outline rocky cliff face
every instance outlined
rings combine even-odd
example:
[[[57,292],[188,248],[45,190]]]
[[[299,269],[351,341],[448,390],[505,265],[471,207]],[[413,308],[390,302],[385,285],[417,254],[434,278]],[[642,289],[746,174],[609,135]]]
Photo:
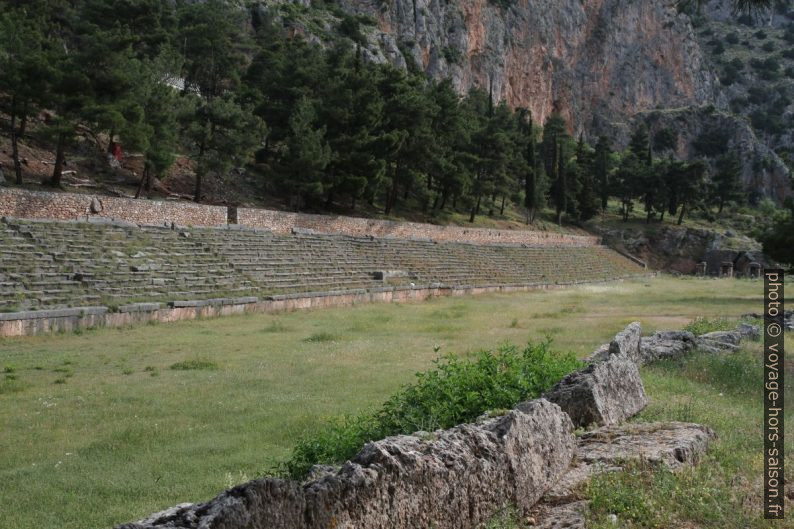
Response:
[[[708,12],[693,18],[676,10],[672,2],[649,0],[338,0],[340,9],[350,14],[365,15],[376,22],[362,28],[368,43],[363,51],[370,60],[407,67],[412,64],[436,79],[450,79],[461,94],[475,87],[490,92],[495,100],[532,110],[536,123],[542,123],[555,109],[563,115],[574,137],[582,133],[591,144],[602,133],[614,138],[618,149],[626,146],[631,131],[643,120],[653,132],[665,126],[678,132],[677,157],[688,158],[696,156],[691,141],[714,124],[732,133],[727,145],[742,154],[744,184],[757,196],[770,196],[780,200],[791,193],[790,168],[782,161],[776,140],[750,123],[749,112],[735,110],[735,94],[716,75],[722,71],[707,40],[714,30],[702,30],[704,17],[714,17],[712,25],[734,25],[726,0],[708,3]],[[296,31],[319,43],[323,41],[306,24]],[[788,17],[772,14],[767,24],[783,25]],[[293,0],[310,9],[313,0]],[[324,31],[330,31],[336,22],[326,20]],[[702,29],[696,34],[692,21]]]
[[[493,0],[394,0],[384,3],[379,0],[341,0],[345,11],[370,15],[378,21],[378,27],[369,33],[369,52],[375,60],[387,60],[399,64],[411,60],[434,78],[450,78],[460,91],[477,86],[492,93],[495,99],[531,109],[536,119],[541,122],[557,108],[569,123],[574,134],[593,132],[603,123],[618,120],[644,110],[714,103],[723,106],[716,77],[707,67],[687,16],[678,14],[668,3],[655,0],[518,0],[504,7]]]

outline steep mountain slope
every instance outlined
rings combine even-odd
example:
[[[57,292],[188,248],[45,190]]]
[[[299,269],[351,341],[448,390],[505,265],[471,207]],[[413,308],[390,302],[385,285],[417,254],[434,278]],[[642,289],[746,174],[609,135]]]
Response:
[[[375,0],[341,0],[344,10],[371,15],[379,24],[369,33],[370,51],[397,62],[411,60],[433,77],[450,77],[461,91],[477,86],[490,91],[496,99],[531,109],[536,119],[542,122],[556,107],[571,125],[575,134],[590,130],[602,120],[659,107],[675,107],[725,101],[720,96],[718,79],[708,68],[687,16],[679,14],[666,3],[653,0],[626,2],[619,0],[521,0],[498,3],[494,0],[394,0],[388,4]]]
[[[693,140],[716,129],[724,132],[721,142],[742,155],[744,183],[753,196],[770,196],[779,200],[791,193],[790,169],[779,155],[790,149],[791,117],[785,78],[780,89],[749,71],[743,88],[726,85],[724,60],[714,53],[720,49],[712,40],[741,26],[745,34],[749,23],[772,25],[775,39],[783,43],[789,8],[784,0],[776,13],[763,21],[737,23],[726,0],[713,0],[702,14],[679,13],[672,2],[605,0],[339,0],[342,12],[358,15],[365,40],[364,51],[370,59],[421,69],[434,78],[450,78],[461,93],[475,86],[490,92],[495,99],[531,109],[538,123],[556,110],[562,114],[575,136],[582,134],[593,144],[599,134],[606,133],[622,148],[639,121],[644,121],[654,134],[665,127],[676,133],[674,155],[685,158],[703,154],[693,148]],[[763,117],[758,114],[759,105],[743,104],[754,82],[769,94]],[[290,13],[290,22],[301,32],[319,40],[315,26],[293,17],[295,5],[282,4]],[[769,134],[762,123],[774,104],[780,111],[777,134]],[[753,53],[752,48],[740,41],[738,53]],[[306,12],[317,11],[313,3],[303,0]],[[326,30],[335,25],[326,21]]]

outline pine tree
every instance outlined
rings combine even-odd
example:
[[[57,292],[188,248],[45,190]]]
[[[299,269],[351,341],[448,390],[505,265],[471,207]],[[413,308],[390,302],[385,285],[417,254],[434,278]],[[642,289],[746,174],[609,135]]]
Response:
[[[585,221],[594,217],[598,211],[598,198],[595,192],[594,180],[593,177],[595,161],[593,155],[584,141],[582,135],[580,135],[576,152],[576,172],[578,184],[575,200],[577,205],[577,211],[579,220]]]
[[[20,7],[7,9],[0,14],[0,83],[0,92],[8,95],[9,99],[3,110],[10,116],[8,132],[11,143],[13,164],[17,184],[22,184],[22,171],[19,153],[19,142],[24,136],[28,117],[36,112],[47,100],[48,80],[50,76],[50,59],[46,36],[43,31],[44,22],[41,18],[41,13],[32,12]]]
[[[331,150],[325,139],[325,128],[317,125],[314,103],[307,98],[302,98],[297,104],[290,121],[290,133],[286,142],[286,152],[281,163],[281,172],[284,184],[291,194],[301,197],[304,204],[312,202],[315,198],[323,196],[327,190],[325,171],[331,159]]]
[[[609,179],[610,169],[609,165],[611,150],[609,139],[605,136],[601,136],[596,146],[595,155],[595,179],[598,187],[601,209],[602,211],[606,211],[611,183]]]
[[[537,162],[535,134],[533,121],[531,112],[521,108],[517,113],[520,133],[519,140],[523,148],[525,160],[524,195],[524,205],[527,212],[526,223],[532,225],[537,214],[545,205],[545,197],[547,190],[547,184],[544,172]]]
[[[264,134],[264,124],[241,104],[240,81],[246,59],[244,52],[249,43],[243,35],[243,12],[233,5],[221,0],[209,0],[203,3],[187,4],[178,12],[180,27],[179,40],[183,44],[185,93],[191,95],[195,109],[192,115],[188,112],[182,115],[186,133],[196,162],[194,200],[198,202],[202,200],[204,180],[211,172],[222,179],[233,165],[242,161],[259,145]]]
[[[718,214],[722,213],[725,203],[729,201],[738,200],[742,199],[744,195],[741,180],[741,163],[737,155],[733,154],[729,154],[721,157],[716,162],[716,171],[712,178],[712,200],[718,204]]]

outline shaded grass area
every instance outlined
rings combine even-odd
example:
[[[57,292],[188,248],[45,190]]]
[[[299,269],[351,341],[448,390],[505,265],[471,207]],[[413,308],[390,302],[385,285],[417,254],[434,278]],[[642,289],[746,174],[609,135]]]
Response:
[[[0,341],[0,366],[10,366],[14,372],[0,374],[0,493],[5,526],[24,529],[105,527],[134,519],[183,501],[204,501],[236,482],[257,476],[286,460],[297,439],[331,417],[357,414],[376,407],[441,355],[491,349],[505,341],[520,344],[553,336],[553,349],[586,355],[632,320],[642,320],[646,332],[683,326],[697,316],[716,318],[761,310],[761,283],[746,281],[660,278],[576,287],[563,290],[436,299],[419,304],[370,305],[273,315],[245,315],[207,320],[5,340]],[[216,364],[217,369],[170,369],[171,365],[197,359]],[[305,340],[315,335],[332,336],[330,340]]]

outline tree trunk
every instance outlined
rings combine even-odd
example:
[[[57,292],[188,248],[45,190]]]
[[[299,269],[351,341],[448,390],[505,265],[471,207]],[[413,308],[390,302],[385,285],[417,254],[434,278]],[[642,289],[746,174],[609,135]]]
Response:
[[[677,224],[681,226],[685,213],[687,203],[685,202],[681,205],[681,209]]]
[[[355,211],[356,210],[357,202],[357,195],[354,193],[351,198],[351,211]]]
[[[441,199],[441,203],[439,207],[440,210],[444,210],[448,197],[448,191],[445,189],[442,193]]]
[[[12,108],[11,112],[10,131],[10,135],[12,147],[12,157],[17,185],[21,185],[23,182],[22,177],[21,164],[19,159],[18,140],[19,139],[16,130],[16,111]],[[16,103],[12,103],[12,107],[14,107]]]
[[[500,215],[504,215],[506,197],[503,195],[502,197],[500,211]]]
[[[203,155],[205,151],[205,143],[202,141],[200,145],[197,160],[197,170],[195,174],[194,202],[199,203],[201,200],[203,172]]]
[[[19,140],[23,139],[26,133],[26,129],[28,120],[27,103],[23,108],[23,112],[21,116],[19,129],[17,135]]]
[[[724,197],[720,197],[720,199],[718,211],[718,215],[722,213],[724,205],[725,199],[724,201]]]
[[[62,132],[59,133],[54,170],[49,184],[56,187],[61,185],[62,172],[64,163],[65,155],[66,133]]]
[[[395,204],[398,193],[397,184],[396,174],[392,179],[391,187],[387,195],[385,210],[385,214],[390,214]]]
[[[469,222],[472,223],[474,222],[476,216],[479,212],[481,201],[481,195],[480,193],[477,197],[477,201],[475,206],[473,206],[471,212]]]
[[[203,180],[201,172],[197,172],[196,175],[194,193],[194,202],[199,203],[201,202],[202,186],[202,180]]]
[[[135,197],[133,197],[137,199],[140,198],[143,188],[148,176],[149,169],[147,164],[144,168],[144,170],[140,180],[139,185],[136,191]]]

